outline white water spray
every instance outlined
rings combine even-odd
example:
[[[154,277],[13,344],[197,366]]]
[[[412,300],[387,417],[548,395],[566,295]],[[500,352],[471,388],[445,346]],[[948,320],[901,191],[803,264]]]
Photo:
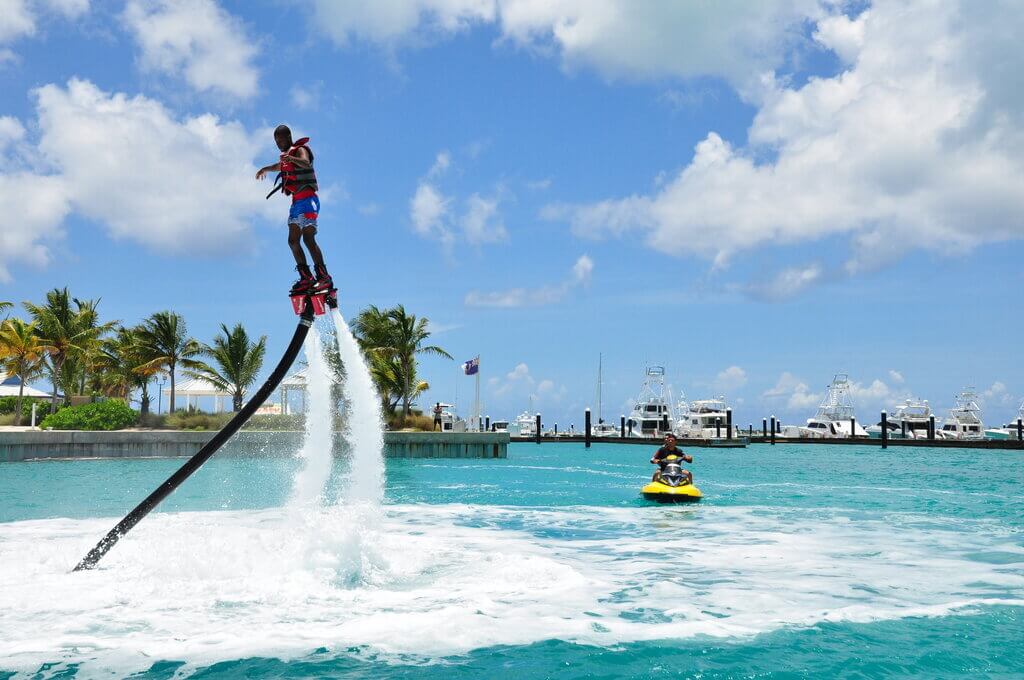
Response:
[[[380,400],[360,349],[347,324],[338,309],[332,309],[331,316],[336,327],[340,356],[346,371],[344,390],[347,404],[347,437],[350,449],[350,467],[348,483],[343,496],[345,502],[361,501],[379,505],[383,497],[383,422],[380,407]]]
[[[332,417],[334,410],[331,397],[331,380],[329,367],[324,357],[318,332],[314,326],[307,335],[305,349],[308,364],[304,443],[297,456],[302,460],[293,482],[292,505],[308,506],[316,503],[323,493],[325,485],[330,475],[333,461],[332,449],[333,437]]]

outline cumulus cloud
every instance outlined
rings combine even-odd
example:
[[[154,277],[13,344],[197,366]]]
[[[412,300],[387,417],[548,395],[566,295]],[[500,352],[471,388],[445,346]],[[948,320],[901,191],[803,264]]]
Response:
[[[668,2],[635,2],[628,0],[402,0],[362,3],[351,0],[315,0],[312,5],[316,25],[341,46],[356,41],[376,43],[391,49],[404,46],[424,46],[479,25],[490,25],[502,35],[499,42],[558,59],[565,70],[591,68],[608,78],[642,78],[718,76],[743,85],[755,74],[777,67],[802,37],[802,22],[825,14],[818,0],[764,0],[754,3],[737,0],[722,0],[712,3]]]
[[[789,298],[821,281],[824,274],[824,269],[820,264],[814,263],[809,265],[785,268],[763,281],[755,281],[739,286],[739,290],[756,299],[767,301],[774,301]]]
[[[46,85],[34,91],[39,139],[21,165],[29,168],[34,159],[46,168],[0,175],[0,194],[4,204],[21,206],[0,216],[0,267],[17,260],[42,265],[49,257],[47,243],[60,237],[62,220],[72,211],[98,223],[114,238],[126,239],[165,253],[203,254],[235,251],[250,242],[253,218],[276,215],[253,180],[256,169],[253,158],[267,146],[262,142],[270,133],[261,130],[258,137],[236,122],[222,121],[210,114],[178,119],[154,99],[104,92],[88,81],[72,79],[66,86]],[[2,124],[7,139],[21,139],[24,130],[8,121]],[[30,187],[36,200],[24,201],[25,187]],[[215,214],[210,214],[210,205],[219,206]]]
[[[716,377],[715,384],[716,390],[720,391],[729,392],[738,389],[747,383],[747,376],[745,370],[739,366],[733,365],[719,372]]]
[[[842,275],[852,275],[877,266],[878,244],[892,243],[944,252],[962,252],[983,243],[1024,237],[1024,102],[1021,73],[1008,69],[1020,50],[1016,36],[1024,30],[1024,15],[1010,3],[989,3],[983,13],[965,2],[878,1],[856,18],[821,17],[813,37],[849,64],[835,77],[815,77],[795,85],[770,73],[763,77],[753,98],[760,107],[748,132],[748,146],[737,148],[712,131],[696,146],[693,159],[675,177],[653,192],[571,206],[551,205],[543,215],[569,221],[577,235],[598,238],[637,232],[654,249],[675,255],[696,254],[725,266],[733,254],[767,244],[793,244],[836,236],[848,238],[851,248]],[[782,272],[776,285],[766,286],[770,294],[790,294],[827,278],[814,266]]]
[[[37,33],[39,20],[49,15],[61,16],[66,19],[73,19],[85,13],[89,7],[89,0],[0,0],[0,45],[14,41],[20,38],[32,36]],[[16,58],[11,50],[0,50],[0,63]]]
[[[140,62],[144,69],[182,77],[195,91],[220,93],[241,99],[249,99],[257,93],[259,74],[253,63],[257,50],[241,21],[224,10],[213,0],[131,0],[124,10],[123,19],[141,49]]]
[[[782,405],[788,410],[793,411],[804,410],[818,406],[823,398],[824,393],[812,393],[806,383],[789,372],[783,372],[774,386],[762,394],[762,398],[774,405]]]
[[[893,369],[892,368],[889,372],[890,379],[896,384],[902,385],[905,381],[904,377],[901,372]]]
[[[484,244],[502,242],[508,239],[508,233],[499,209],[504,193],[503,188],[499,186],[493,195],[488,196],[475,192],[461,201],[444,193],[441,187],[442,178],[453,165],[450,151],[442,150],[437,154],[431,167],[420,180],[409,204],[409,216],[415,232],[421,236],[439,241],[449,255],[458,237],[466,243],[479,246]]]
[[[579,287],[589,285],[594,267],[593,259],[583,254],[574,264],[570,278],[558,285],[552,285],[535,288],[515,288],[503,291],[486,292],[472,291],[466,294],[464,302],[467,306],[508,308],[547,305],[562,301],[570,292]]]
[[[518,363],[514,369],[506,374],[503,382],[496,378],[492,378],[489,383],[494,389],[495,396],[502,396],[521,386],[532,387],[535,382],[526,363]]]

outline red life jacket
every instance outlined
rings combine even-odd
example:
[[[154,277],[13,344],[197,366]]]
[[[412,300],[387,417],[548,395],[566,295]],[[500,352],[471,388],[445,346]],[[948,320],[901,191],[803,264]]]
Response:
[[[286,154],[293,155],[299,148],[305,148],[309,154],[310,166],[306,168],[297,167],[294,163],[281,161],[280,166],[283,194],[293,196],[293,202],[315,195],[318,189],[318,185],[312,164],[314,155],[308,145],[309,138],[305,137],[295,141]]]

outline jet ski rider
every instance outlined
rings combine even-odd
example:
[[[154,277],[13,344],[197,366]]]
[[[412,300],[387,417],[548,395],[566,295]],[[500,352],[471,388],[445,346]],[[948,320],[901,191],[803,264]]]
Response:
[[[665,459],[671,455],[675,455],[679,457],[687,463],[693,463],[693,457],[685,453],[680,449],[677,448],[675,435],[671,433],[666,433],[664,437],[664,446],[658,449],[650,460],[650,463],[659,465],[659,468],[652,477],[652,481],[659,481],[661,473],[665,465]],[[682,473],[686,475],[688,485],[693,483],[692,472],[682,469]]]

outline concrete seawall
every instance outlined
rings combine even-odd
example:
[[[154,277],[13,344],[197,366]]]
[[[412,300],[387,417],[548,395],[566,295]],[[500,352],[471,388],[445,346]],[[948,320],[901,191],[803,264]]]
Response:
[[[0,432],[0,463],[42,459],[188,457],[194,454],[214,436],[214,432],[168,431],[126,431],[104,432],[70,431],[23,431],[19,432]],[[385,456],[389,458],[506,458],[509,439],[508,433],[463,433],[385,432]],[[242,431],[230,439],[216,455],[229,456],[291,455],[301,447],[303,436],[302,432],[282,431]],[[335,434],[334,455],[344,455],[346,445],[341,436]]]

